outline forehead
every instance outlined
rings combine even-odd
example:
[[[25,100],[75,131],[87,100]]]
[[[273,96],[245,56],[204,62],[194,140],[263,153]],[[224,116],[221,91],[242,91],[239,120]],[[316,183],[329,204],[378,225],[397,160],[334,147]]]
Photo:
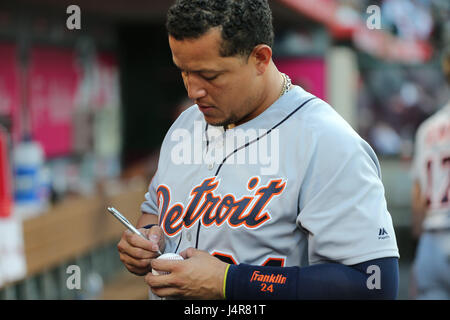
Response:
[[[176,40],[176,39],[169,35],[169,43],[172,53],[172,57],[174,62],[180,69],[188,71],[213,70],[220,68],[230,67],[235,63],[240,60],[236,57],[224,57],[220,56],[220,48],[222,40],[220,30],[217,28],[213,28],[199,38],[193,39]]]

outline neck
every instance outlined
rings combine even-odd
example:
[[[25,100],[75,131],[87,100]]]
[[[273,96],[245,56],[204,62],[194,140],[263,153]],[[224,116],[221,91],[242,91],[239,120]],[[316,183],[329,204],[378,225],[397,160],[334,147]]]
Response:
[[[266,108],[273,104],[280,96],[281,92],[282,93],[284,81],[282,74],[276,67],[273,63],[272,63],[268,70],[266,85],[264,90],[268,93],[265,102]]]
[[[252,114],[252,118],[253,118],[265,111],[268,108],[279,98],[283,88],[283,78],[282,73],[278,71],[278,70],[272,61],[270,65],[264,75],[263,84],[261,87],[260,92],[256,95],[260,98],[258,102],[257,112]],[[237,123],[228,125],[225,129],[230,129],[235,127],[251,119],[244,119]]]
[[[266,72],[263,86],[261,88],[260,94],[261,100],[259,101],[258,114],[262,113],[268,108],[277,100],[278,100],[283,89],[284,77],[283,79],[282,73],[278,71],[273,61]]]

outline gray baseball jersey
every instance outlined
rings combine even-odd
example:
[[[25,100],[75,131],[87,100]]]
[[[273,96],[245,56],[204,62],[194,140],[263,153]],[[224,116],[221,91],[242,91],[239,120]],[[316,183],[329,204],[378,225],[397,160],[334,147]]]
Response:
[[[427,214],[423,223],[424,230],[450,228],[450,101],[447,105],[423,122],[417,131],[416,135],[415,152],[412,170],[413,178],[419,182],[422,192],[427,199]]]
[[[326,103],[296,85],[262,113],[248,122],[228,130],[207,124],[202,114],[195,105],[183,112],[169,130],[162,144],[157,171],[151,182],[140,210],[157,215],[166,237],[166,252],[179,252],[189,247],[205,250],[229,263],[281,266],[302,266],[332,261],[350,265],[376,258],[399,256],[392,220],[386,205],[379,164],[375,154],[368,144]]]

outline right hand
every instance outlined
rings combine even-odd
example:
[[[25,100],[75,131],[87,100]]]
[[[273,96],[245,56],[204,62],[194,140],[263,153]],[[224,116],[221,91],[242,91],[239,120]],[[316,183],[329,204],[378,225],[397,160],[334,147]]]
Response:
[[[159,226],[154,226],[149,229],[142,228],[138,229],[151,240],[144,239],[128,230],[124,231],[120,240],[117,246],[119,253],[120,260],[124,263],[125,267],[132,273],[138,275],[145,275],[149,272],[151,272],[151,266],[149,262],[159,256],[158,249],[162,252],[164,252],[165,244],[164,238],[162,230]]]

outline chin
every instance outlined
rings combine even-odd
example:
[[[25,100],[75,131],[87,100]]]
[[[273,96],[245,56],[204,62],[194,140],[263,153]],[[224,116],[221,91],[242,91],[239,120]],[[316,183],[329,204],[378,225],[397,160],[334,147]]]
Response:
[[[221,119],[213,119],[205,116],[204,118],[206,122],[210,125],[215,126],[226,126],[232,123],[233,123],[233,121]]]

